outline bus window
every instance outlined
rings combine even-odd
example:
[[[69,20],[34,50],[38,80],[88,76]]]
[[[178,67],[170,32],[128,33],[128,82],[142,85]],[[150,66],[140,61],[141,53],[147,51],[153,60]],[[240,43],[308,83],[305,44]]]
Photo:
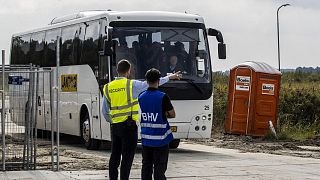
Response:
[[[123,36],[120,38],[113,38],[113,42],[115,43],[116,60],[116,64],[113,64],[113,75],[117,75],[116,69],[116,65],[120,60],[125,59],[129,60],[131,64],[131,69],[130,78],[132,78],[134,79],[138,77],[137,62],[137,54],[135,54],[135,50],[137,50],[137,46],[139,46],[138,41],[139,36],[137,35],[129,36],[131,35],[127,36]]]
[[[45,67],[49,67],[56,66],[56,54],[57,36],[61,36],[61,30],[59,29],[52,29],[54,30],[50,30],[46,31],[45,42],[46,45],[45,50],[45,57],[43,62],[43,66]]]
[[[98,53],[99,33],[99,23],[98,21],[94,21],[92,22],[88,22],[86,23],[85,36],[82,47],[81,57],[80,60],[80,64],[88,64],[94,71],[98,64]]]
[[[30,49],[30,35],[26,35],[22,36],[19,36],[13,37],[12,44],[12,51],[11,56],[12,56],[11,60],[11,64],[29,64],[29,57],[28,57]]]
[[[78,37],[79,25],[71,25],[73,26],[69,26],[62,29],[62,33],[61,38],[62,36],[61,54],[61,58],[60,63],[61,61],[61,66],[73,65],[77,64],[77,53],[78,41],[79,41]]]
[[[30,50],[30,62],[35,65],[42,65],[42,61],[44,53],[44,42],[45,32],[36,32],[38,33],[33,33],[31,37]]]

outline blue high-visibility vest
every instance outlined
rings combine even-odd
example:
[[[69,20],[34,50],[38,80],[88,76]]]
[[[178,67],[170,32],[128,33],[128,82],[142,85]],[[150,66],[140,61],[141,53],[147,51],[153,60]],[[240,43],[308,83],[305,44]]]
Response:
[[[155,90],[149,91],[149,90],[144,92],[140,95],[138,99],[141,111],[141,141],[142,145],[146,146],[157,147],[163,146],[167,144],[172,141],[173,137],[168,121],[164,120],[162,112],[162,101],[165,94],[159,90]]]

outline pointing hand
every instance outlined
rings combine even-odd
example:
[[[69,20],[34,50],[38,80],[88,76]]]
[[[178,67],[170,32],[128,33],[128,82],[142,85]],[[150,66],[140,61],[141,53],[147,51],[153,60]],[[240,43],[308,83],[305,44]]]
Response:
[[[172,80],[180,80],[180,79],[182,76],[181,72],[179,71],[173,74],[169,75],[169,79]]]

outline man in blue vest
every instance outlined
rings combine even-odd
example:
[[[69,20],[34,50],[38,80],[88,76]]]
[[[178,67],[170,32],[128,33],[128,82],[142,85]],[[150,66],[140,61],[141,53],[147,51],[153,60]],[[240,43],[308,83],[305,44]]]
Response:
[[[142,150],[142,169],[141,176],[142,180],[151,180],[154,171],[154,180],[165,180],[166,178],[165,174],[167,167],[169,151],[169,144],[173,139],[173,137],[167,118],[175,118],[175,112],[168,95],[158,90],[161,74],[159,70],[153,68],[148,70],[146,74],[146,79],[149,86],[147,90],[139,95],[138,99],[141,111],[141,141],[143,149]]]
[[[102,113],[106,120],[111,123],[111,138],[112,142],[111,147],[111,156],[109,162],[109,176],[110,180],[118,180],[118,169],[121,160],[120,175],[120,180],[129,180],[130,171],[133,161],[138,139],[136,122],[138,119],[138,105],[137,98],[140,93],[147,89],[148,85],[145,81],[132,80],[128,79],[131,71],[131,65],[129,61],[125,60],[120,60],[117,66],[118,77],[104,86],[103,93]],[[180,79],[180,72],[164,77],[160,78],[160,84],[167,83],[169,80]]]

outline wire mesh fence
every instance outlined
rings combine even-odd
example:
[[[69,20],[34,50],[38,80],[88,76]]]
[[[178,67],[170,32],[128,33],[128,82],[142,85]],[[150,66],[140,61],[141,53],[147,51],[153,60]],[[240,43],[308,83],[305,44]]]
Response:
[[[2,68],[1,76],[2,84],[1,112],[3,115],[1,119],[1,152],[1,160],[2,170],[18,170],[22,169],[26,170],[31,169],[46,169],[53,168],[55,164],[53,164],[54,137],[54,121],[52,121],[53,115],[53,110],[52,84],[53,82],[51,69],[42,69],[31,66],[6,66]]]

